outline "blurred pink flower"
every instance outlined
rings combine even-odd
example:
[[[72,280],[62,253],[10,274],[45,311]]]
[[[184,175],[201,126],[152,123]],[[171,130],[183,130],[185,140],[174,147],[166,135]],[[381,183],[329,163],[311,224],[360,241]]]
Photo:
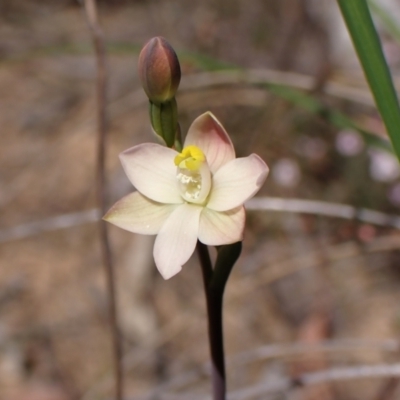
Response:
[[[207,112],[196,119],[189,129],[182,153],[157,144],[147,143],[135,146],[119,154],[125,172],[137,191],[124,197],[111,208],[104,218],[115,225],[132,232],[142,234],[157,234],[153,252],[156,265],[164,279],[168,279],[178,273],[194,251],[198,240],[207,245],[220,245],[233,243],[242,240],[245,220],[244,202],[253,196],[260,188],[268,175],[268,167],[260,157],[254,154],[243,158],[235,158],[235,152],[231,140],[223,127],[211,112]]]

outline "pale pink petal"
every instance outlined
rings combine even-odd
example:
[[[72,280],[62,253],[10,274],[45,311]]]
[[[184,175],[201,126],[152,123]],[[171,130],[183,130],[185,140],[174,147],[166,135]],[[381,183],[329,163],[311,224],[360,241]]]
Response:
[[[134,192],[124,197],[115,204],[107,213],[103,218],[105,220],[123,229],[140,234],[157,234],[166,220],[178,205],[164,204],[155,202],[142,195],[138,192]]]
[[[263,160],[257,154],[253,154],[247,157],[235,159],[226,164],[217,171],[213,177],[213,185],[207,207],[216,211],[225,211],[230,210],[241,205],[258,191],[263,184],[267,176],[269,169]]]
[[[221,124],[211,112],[206,112],[198,117],[192,124],[189,129],[184,146],[194,145],[200,148],[204,153],[212,173],[214,173],[222,166],[235,158],[235,151],[232,143],[227,133]]]
[[[139,192],[150,199],[162,203],[178,204],[183,202],[178,189],[176,177],[176,166],[173,159],[177,155],[176,151],[160,145],[151,143],[145,143],[131,148],[121,153],[120,158],[123,167],[129,179]]]
[[[198,236],[200,241],[205,244],[215,246],[234,243],[242,240],[245,221],[245,211],[243,206],[228,211],[220,212],[211,210],[205,207],[201,213],[200,220],[199,232]]]
[[[197,241],[199,225],[199,218],[202,207],[189,204],[182,204],[175,209],[162,227],[156,239],[154,247],[154,258],[157,267],[164,279],[168,279],[178,273],[181,269],[182,265],[186,263],[194,251]]]

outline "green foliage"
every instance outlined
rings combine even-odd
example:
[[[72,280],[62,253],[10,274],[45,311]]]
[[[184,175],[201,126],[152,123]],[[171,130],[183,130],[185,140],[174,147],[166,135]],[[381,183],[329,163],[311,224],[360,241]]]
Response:
[[[372,20],[366,0],[337,0],[359,58],[377,106],[387,130],[398,158],[400,158],[400,109],[396,93],[388,67],[383,53],[381,44]]]

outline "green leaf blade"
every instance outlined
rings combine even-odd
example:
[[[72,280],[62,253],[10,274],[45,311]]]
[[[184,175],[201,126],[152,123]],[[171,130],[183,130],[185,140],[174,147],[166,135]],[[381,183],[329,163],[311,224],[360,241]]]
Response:
[[[381,115],[397,156],[400,160],[400,109],[397,95],[392,80],[390,72],[383,53],[381,43],[372,20],[366,0],[337,0],[348,29],[368,83],[372,92],[378,109]]]

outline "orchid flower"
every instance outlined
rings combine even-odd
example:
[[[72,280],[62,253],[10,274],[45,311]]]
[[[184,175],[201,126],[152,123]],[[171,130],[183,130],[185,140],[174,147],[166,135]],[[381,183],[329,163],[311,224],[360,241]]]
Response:
[[[127,176],[137,190],[121,199],[109,210],[104,219],[119,227],[134,233],[157,235],[153,252],[156,266],[164,279],[168,279],[178,273],[194,251],[198,240],[204,244],[217,246],[242,241],[245,219],[245,212],[243,204],[258,191],[266,179],[269,169],[263,160],[255,154],[242,158],[236,158],[233,145],[226,131],[212,113],[208,112],[198,117],[190,127],[181,153],[158,144],[148,143],[137,145],[121,153],[120,160]]]

